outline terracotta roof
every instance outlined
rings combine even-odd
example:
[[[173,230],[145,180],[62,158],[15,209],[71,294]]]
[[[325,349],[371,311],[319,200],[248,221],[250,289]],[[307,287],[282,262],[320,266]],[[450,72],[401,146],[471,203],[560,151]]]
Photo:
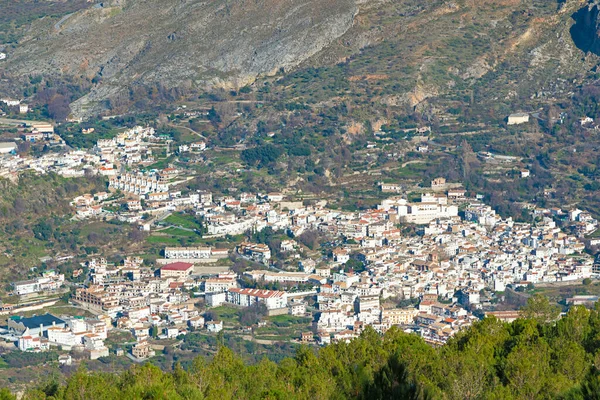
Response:
[[[174,263],[168,264],[161,267],[161,270],[176,271],[185,271],[192,267],[194,265],[190,263],[180,262],[176,262]]]

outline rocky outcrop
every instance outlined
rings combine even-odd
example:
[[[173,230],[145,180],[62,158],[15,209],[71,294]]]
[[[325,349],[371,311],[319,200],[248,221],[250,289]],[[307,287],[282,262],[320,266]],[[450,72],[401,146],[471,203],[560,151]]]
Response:
[[[150,84],[159,83],[167,87],[176,87],[180,85],[238,87],[254,80],[258,76],[292,68],[321,50],[345,33],[352,25],[358,9],[354,0],[211,0],[120,0],[73,14],[61,22],[25,41],[14,51],[5,71],[14,76],[25,76],[37,74],[65,74],[95,76],[101,78],[102,83],[73,105],[73,109],[80,114],[96,112],[106,98],[117,95],[133,84]]]

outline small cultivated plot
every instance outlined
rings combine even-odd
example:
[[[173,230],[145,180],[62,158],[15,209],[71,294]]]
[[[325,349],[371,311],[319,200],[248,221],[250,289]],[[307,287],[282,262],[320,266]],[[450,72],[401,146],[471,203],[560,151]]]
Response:
[[[158,232],[169,235],[176,236],[190,237],[199,236],[194,232],[183,229],[171,227],[160,231]]]
[[[164,222],[173,226],[186,228],[191,229],[199,229],[201,228],[200,224],[196,221],[194,217],[190,215],[182,213],[174,213],[165,219]]]
[[[211,309],[210,311],[215,317],[216,320],[222,321],[226,324],[231,325],[239,325],[239,313],[240,309],[234,307],[226,306],[222,306]]]
[[[599,238],[600,236],[600,229],[597,230],[593,232],[588,235],[586,235],[586,238]]]
[[[105,345],[110,348],[115,349],[120,347],[121,348],[128,344],[135,342],[136,340],[132,333],[128,331],[112,329],[108,331],[108,335],[105,341]]]
[[[175,237],[167,236],[150,236],[146,239],[148,243],[153,244],[160,244],[175,245],[179,245],[179,239]]]
[[[306,326],[298,326],[293,329],[291,328],[280,328],[276,329],[270,328],[259,328],[254,331],[254,338],[258,340],[285,341],[289,341],[298,339],[301,335],[302,332],[306,331],[310,328]]]
[[[169,164],[173,162],[175,158],[175,156],[170,156],[170,157],[158,160],[158,161],[151,165],[147,166],[146,170],[147,169],[150,170],[154,169],[159,170],[167,168]]]
[[[579,283],[571,282],[567,285],[563,285],[558,283],[554,284],[536,284],[534,288],[525,292],[529,295],[539,294],[560,303],[571,297],[583,295],[600,296],[600,281],[593,279],[591,281]]]
[[[63,315],[68,316],[80,316],[88,318],[92,318],[96,316],[96,315],[84,309],[70,305],[65,300],[60,300],[55,304],[51,306],[36,310],[24,311],[18,313],[19,316],[26,318],[47,313],[54,315],[59,317]],[[8,317],[7,315],[0,317],[0,324],[6,324]],[[15,298],[9,298],[9,302],[11,300],[15,301]],[[49,301],[53,300],[52,298],[48,298]]]
[[[300,317],[284,314],[286,315],[280,315],[269,317],[268,320],[278,327],[287,327],[293,325],[305,325],[311,323],[311,317]]]
[[[270,323],[268,326],[257,328],[254,332],[255,339],[279,341],[286,341],[298,339],[303,331],[310,330],[312,319],[308,317],[298,317],[287,315],[279,315],[267,318]]]
[[[61,302],[54,305],[44,310],[47,312],[54,315],[59,315],[76,316],[88,318],[92,318],[96,317],[96,314],[84,309]],[[40,314],[39,310],[36,314]]]
[[[235,151],[220,151],[222,152],[214,153],[210,154],[210,161],[217,165],[230,165],[233,163],[241,164],[239,156],[239,152]]]
[[[192,244],[196,245],[203,242],[202,237],[194,231],[186,229],[171,227],[153,232],[151,236],[147,237],[146,241],[151,244],[181,245],[183,245],[182,243]]]

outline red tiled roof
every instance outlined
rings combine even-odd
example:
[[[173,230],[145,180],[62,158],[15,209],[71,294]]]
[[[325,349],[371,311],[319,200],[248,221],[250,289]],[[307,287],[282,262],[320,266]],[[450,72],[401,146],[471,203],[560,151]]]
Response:
[[[160,269],[162,270],[177,271],[183,271],[187,270],[194,265],[190,263],[180,262],[176,262],[169,264],[165,265]]]

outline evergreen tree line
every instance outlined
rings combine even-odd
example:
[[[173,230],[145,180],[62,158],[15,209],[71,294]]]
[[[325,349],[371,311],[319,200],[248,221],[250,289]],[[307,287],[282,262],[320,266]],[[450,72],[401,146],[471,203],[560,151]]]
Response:
[[[132,368],[119,374],[91,373],[81,368],[63,382],[52,381],[38,384],[26,391],[22,399],[330,399],[600,399],[600,308],[589,310],[583,307],[574,307],[560,319],[556,319],[556,310],[538,298],[529,303],[523,318],[507,324],[495,318],[486,318],[460,333],[440,347],[431,346],[416,335],[408,334],[393,326],[383,337],[368,327],[359,338],[347,343],[332,344],[317,351],[307,347],[300,348],[294,358],[286,358],[278,364],[265,359],[255,365],[247,365],[229,349],[222,347],[210,362],[200,356],[185,370],[177,364],[171,372],[164,372],[150,363]],[[0,394],[0,399],[14,398],[5,388]]]

